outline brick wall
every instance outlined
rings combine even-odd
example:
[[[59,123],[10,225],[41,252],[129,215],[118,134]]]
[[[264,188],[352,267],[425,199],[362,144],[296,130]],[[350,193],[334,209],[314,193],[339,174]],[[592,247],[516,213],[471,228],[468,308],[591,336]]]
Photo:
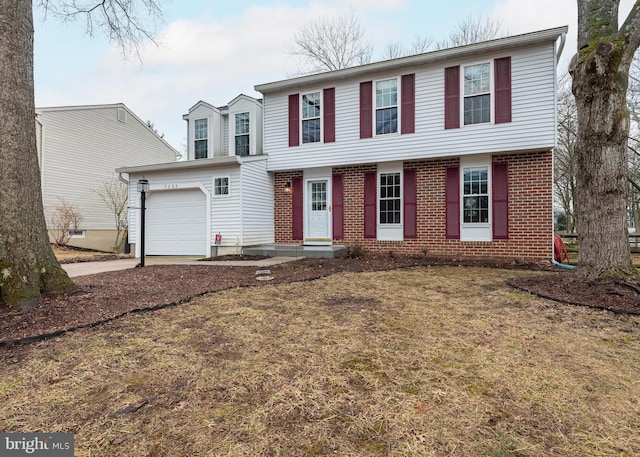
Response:
[[[457,158],[425,160],[405,162],[404,169],[416,169],[417,187],[417,209],[418,235],[417,239],[401,241],[381,241],[363,238],[364,172],[377,170],[376,164],[370,165],[334,168],[333,173],[342,174],[344,189],[344,239],[334,243],[339,244],[364,246],[371,251],[454,256],[479,256],[508,257],[522,259],[550,259],[552,255],[552,152],[534,152],[493,155],[493,162],[507,162],[509,173],[509,239],[486,242],[469,242],[445,239],[445,169],[460,164]],[[285,183],[294,177],[303,175],[303,171],[275,173],[275,243],[300,243],[291,239],[291,193],[284,192]]]

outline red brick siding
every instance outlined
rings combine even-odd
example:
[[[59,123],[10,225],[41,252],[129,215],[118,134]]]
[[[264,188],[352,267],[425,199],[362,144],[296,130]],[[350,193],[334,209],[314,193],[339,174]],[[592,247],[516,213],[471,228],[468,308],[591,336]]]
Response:
[[[377,170],[376,164],[334,168],[332,173],[343,174],[344,194],[344,238],[335,244],[362,245],[373,251],[417,254],[426,253],[432,255],[509,257],[521,259],[550,259],[552,254],[552,152],[532,152],[494,155],[493,162],[509,162],[509,239],[486,242],[469,242],[445,239],[445,171],[448,166],[456,166],[460,161],[456,158],[424,160],[405,162],[404,168],[416,169],[417,193],[417,238],[403,241],[380,241],[364,238],[363,233],[364,172]],[[284,192],[284,184],[294,176],[301,176],[303,171],[275,173],[275,238],[277,243],[294,243],[291,238],[291,194]]]

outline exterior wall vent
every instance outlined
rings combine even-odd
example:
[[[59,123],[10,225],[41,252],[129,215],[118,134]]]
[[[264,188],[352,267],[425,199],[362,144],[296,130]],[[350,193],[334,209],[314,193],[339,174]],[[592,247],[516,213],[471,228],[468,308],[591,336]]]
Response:
[[[126,110],[122,108],[118,108],[117,113],[117,117],[118,121],[125,123],[127,123],[128,119],[128,114]]]

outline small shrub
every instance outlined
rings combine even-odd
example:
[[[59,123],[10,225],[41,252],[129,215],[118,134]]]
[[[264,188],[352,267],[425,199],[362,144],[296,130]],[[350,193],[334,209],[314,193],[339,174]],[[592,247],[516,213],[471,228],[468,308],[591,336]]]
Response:
[[[55,244],[62,247],[67,246],[70,239],[70,231],[78,230],[83,220],[83,217],[79,211],[79,210],[62,198],[60,198],[60,205],[55,208],[49,218],[49,227],[52,231]]]
[[[365,257],[367,253],[367,249],[363,246],[358,244],[354,245],[352,245],[348,246],[347,257],[353,259],[360,259]]]

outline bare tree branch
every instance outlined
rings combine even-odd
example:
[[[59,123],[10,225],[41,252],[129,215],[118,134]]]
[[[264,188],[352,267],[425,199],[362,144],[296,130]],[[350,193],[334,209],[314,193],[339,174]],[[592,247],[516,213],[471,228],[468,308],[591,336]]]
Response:
[[[300,31],[294,36],[296,46],[289,53],[302,57],[311,71],[336,70],[371,62],[372,49],[365,35],[358,18],[352,10],[351,12],[345,15],[322,18],[306,23]]]
[[[75,0],[68,1],[59,0],[37,0],[39,5],[45,12],[49,13],[65,22],[74,22],[84,18],[87,34],[92,37],[98,32],[103,33],[120,48],[121,54],[125,57],[132,53],[140,58],[141,47],[148,42],[156,44],[155,37],[155,32],[159,23],[163,21],[160,0]]]
[[[461,46],[489,40],[499,37],[502,26],[502,22],[498,20],[493,20],[487,16],[483,18],[474,18],[471,14],[465,19],[459,23],[451,33],[447,39],[435,43],[435,49],[443,49],[451,47]]]

